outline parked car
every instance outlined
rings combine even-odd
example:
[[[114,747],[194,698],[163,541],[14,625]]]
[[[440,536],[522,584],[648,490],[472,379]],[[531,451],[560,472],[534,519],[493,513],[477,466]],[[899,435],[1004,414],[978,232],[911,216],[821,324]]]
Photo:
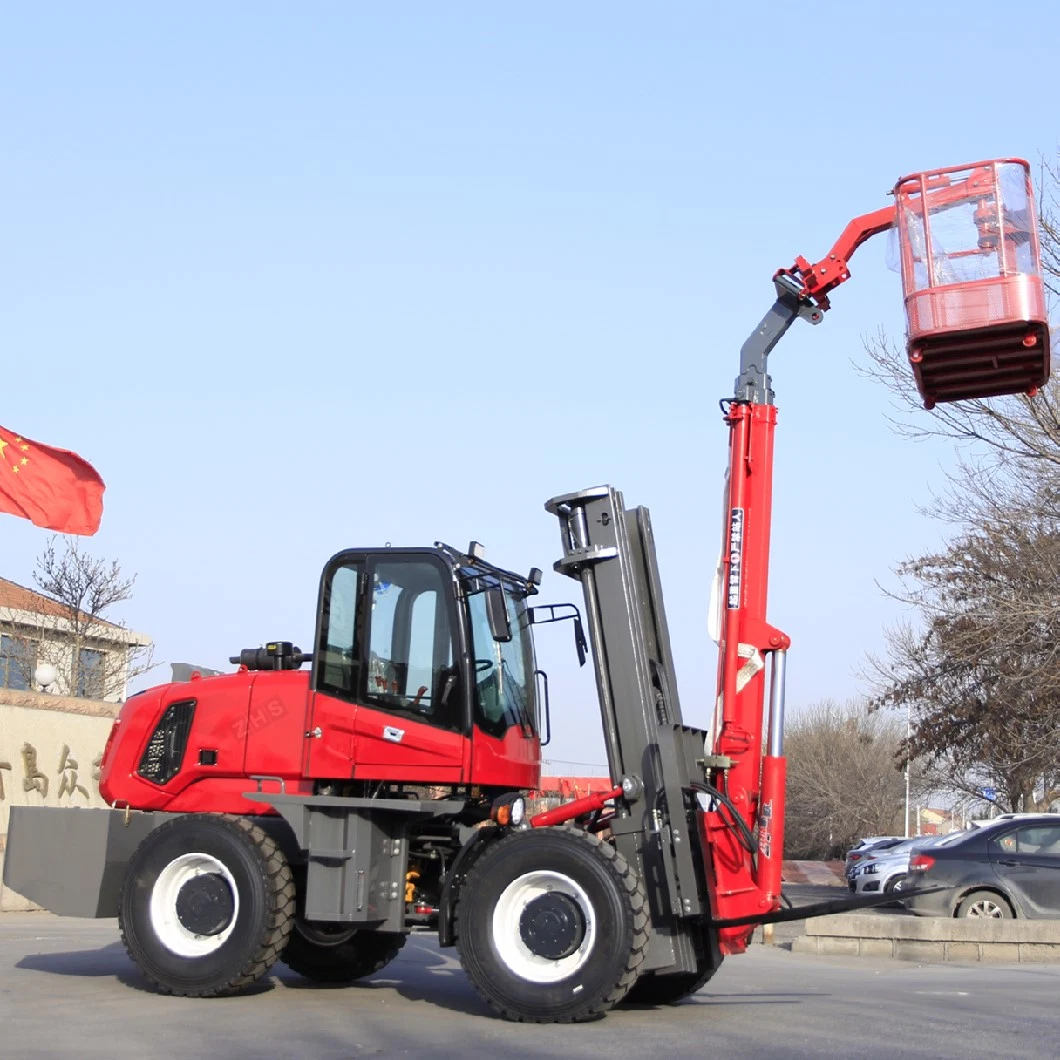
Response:
[[[890,836],[871,836],[863,839],[847,851],[845,862],[845,869],[846,879],[850,880],[855,866],[870,856],[878,856],[879,853],[904,841],[906,837]]]
[[[948,835],[937,835],[913,837],[886,849],[877,855],[868,857],[855,866],[849,882],[850,890],[857,894],[892,893],[899,889],[907,877],[910,859],[913,853],[935,845],[947,839]]]
[[[945,890],[903,897],[903,904],[914,914],[924,916],[1060,919],[1060,814],[1043,814],[996,821],[954,836],[952,840],[912,854],[906,887],[924,888],[939,884]]]

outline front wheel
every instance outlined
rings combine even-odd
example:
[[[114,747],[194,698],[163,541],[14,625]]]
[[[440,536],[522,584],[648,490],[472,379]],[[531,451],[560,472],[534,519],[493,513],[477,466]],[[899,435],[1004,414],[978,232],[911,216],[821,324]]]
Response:
[[[256,981],[270,968],[286,945],[295,908],[295,888],[287,861],[273,840],[247,818],[209,814],[191,814],[173,819],[148,834],[130,858],[119,900],[119,925],[126,950],[144,975],[161,992],[185,996],[206,997],[233,992]]]
[[[462,887],[456,913],[457,946],[464,969],[480,994],[503,1018],[527,1022],[575,1022],[601,1015],[626,996],[648,951],[649,921],[646,897],[638,877],[614,848],[584,831],[559,827],[512,833],[492,844],[475,860]]]

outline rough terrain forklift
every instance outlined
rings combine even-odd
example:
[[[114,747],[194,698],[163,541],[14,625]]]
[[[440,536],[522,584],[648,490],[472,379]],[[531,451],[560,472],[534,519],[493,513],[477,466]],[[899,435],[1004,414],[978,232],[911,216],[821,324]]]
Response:
[[[776,415],[767,356],[796,318],[819,323],[856,247],[891,226],[899,228],[911,363],[925,403],[1033,391],[1049,378],[1049,340],[1027,163],[1001,160],[903,178],[894,188],[895,205],[852,221],[829,255],[814,265],[801,258],[775,275],[775,303],[743,346],[734,395],[721,403],[730,441],[721,583],[717,696],[710,731],[685,725],[679,699],[649,514],[608,486],[555,497],[545,507],[559,522],[562,553],[554,568],[582,584],[585,619],[574,605],[533,606],[541,571],[520,575],[485,562],[480,547],[352,549],[334,555],[322,573],[312,652],[278,641],[233,657],[237,672],[153,687],[127,699],[103,754],[100,790],[112,809],[15,807],[10,815],[5,884],[60,915],[118,917],[123,941],[142,974],[162,992],[214,996],[246,987],[280,960],[309,979],[345,983],[373,973],[397,956],[413,924],[436,920],[440,946],[455,946],[471,981],[497,1013],[514,1020],[574,1022],[600,1014],[624,998],[673,1004],[704,985],[727,955],[743,952],[756,925],[875,902],[844,899],[794,910],[782,907],[785,661],[790,638],[766,620],[773,439]],[[612,789],[527,816],[526,794],[539,784],[541,747],[551,729],[547,678],[534,659],[533,626],[570,620],[581,659],[591,645]]]

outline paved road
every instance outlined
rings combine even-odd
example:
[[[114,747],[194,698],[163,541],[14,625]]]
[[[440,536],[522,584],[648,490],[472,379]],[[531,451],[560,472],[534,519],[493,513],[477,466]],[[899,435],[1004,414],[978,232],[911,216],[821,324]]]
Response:
[[[208,1001],[166,998],[149,993],[119,944],[115,921],[64,920],[48,914],[0,915],[0,1054],[6,1057],[114,1058],[223,1057],[230,1058],[399,1056],[580,1057],[611,1055],[636,1058],[722,1056],[726,1058],[849,1056],[862,1051],[870,1027],[886,1026],[888,1057],[1055,1056],[1060,966],[922,966],[893,961],[800,956],[780,948],[755,946],[747,955],[729,960],[698,996],[672,1009],[622,1008],[597,1023],[570,1027],[512,1025],[493,1018],[466,981],[452,951],[440,952],[429,935],[415,935],[392,966],[362,985],[338,989],[312,987],[283,967],[251,995]]]

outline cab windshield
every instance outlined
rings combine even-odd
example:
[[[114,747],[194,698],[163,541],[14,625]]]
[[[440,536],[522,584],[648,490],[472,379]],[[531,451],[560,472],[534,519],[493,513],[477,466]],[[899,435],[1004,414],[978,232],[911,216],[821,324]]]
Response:
[[[467,601],[473,657],[475,722],[487,734],[500,738],[511,728],[521,729],[527,737],[538,732],[534,674],[535,667],[530,621],[525,592],[519,592],[512,586],[491,578],[478,577],[467,581]],[[499,585],[503,590],[511,633],[509,641],[495,641],[492,635],[487,612],[486,591]]]

